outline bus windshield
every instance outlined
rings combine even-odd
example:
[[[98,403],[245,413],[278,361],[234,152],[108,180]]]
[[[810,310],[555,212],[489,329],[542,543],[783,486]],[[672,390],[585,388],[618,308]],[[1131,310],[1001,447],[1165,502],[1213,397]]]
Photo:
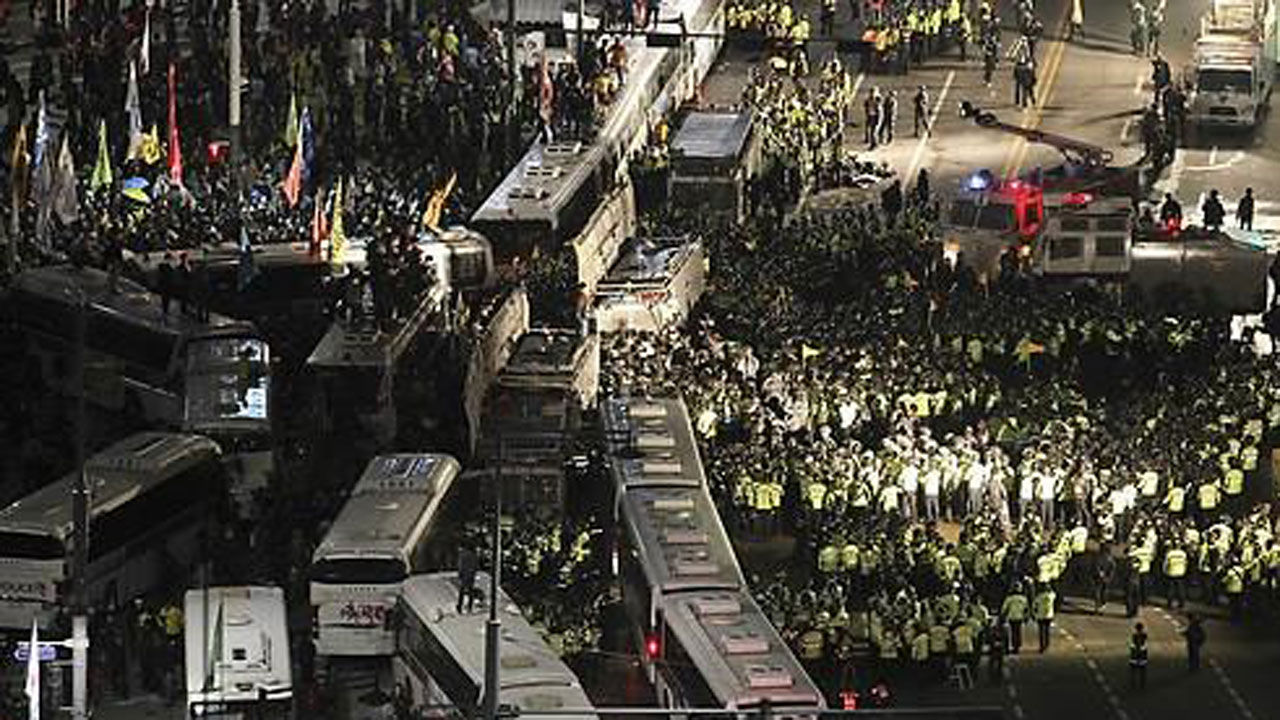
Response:
[[[1198,90],[1202,92],[1215,92],[1248,91],[1252,86],[1252,74],[1250,70],[1203,69],[1198,72],[1197,85]]]
[[[187,421],[190,426],[230,419],[266,420],[268,416],[269,372],[269,352],[266,342],[250,337],[214,337],[194,341],[188,345],[187,366]]]
[[[36,560],[54,560],[66,558],[66,551],[62,542],[48,535],[17,532],[0,532],[0,547],[4,548],[4,557],[9,558],[14,558]]]
[[[402,582],[409,575],[405,566],[401,561],[389,558],[335,558],[319,560],[312,565],[312,580],[319,583],[342,584],[389,584]]]

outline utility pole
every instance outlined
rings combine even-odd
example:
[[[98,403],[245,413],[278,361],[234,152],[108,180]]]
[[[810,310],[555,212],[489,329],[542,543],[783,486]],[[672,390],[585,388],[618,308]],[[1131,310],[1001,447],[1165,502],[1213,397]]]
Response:
[[[515,50],[517,39],[516,0],[507,0],[507,59],[509,78],[507,156],[507,165],[512,166],[519,158],[519,140],[520,136],[519,125],[518,90],[519,79]]]
[[[238,152],[239,132],[241,125],[241,100],[243,79],[241,75],[242,59],[241,15],[240,0],[231,0],[228,25],[229,37],[229,122],[232,136],[232,152]]]
[[[483,698],[482,717],[486,720],[497,720],[500,677],[500,643],[501,623],[498,613],[502,558],[501,523],[503,488],[502,470],[503,454],[503,441],[500,435],[497,439],[497,465],[494,473],[495,485],[495,504],[491,537],[492,559],[490,574],[489,601],[489,616],[486,626],[484,694]]]
[[[77,470],[72,500],[74,541],[71,567],[73,572],[72,603],[73,620],[72,635],[72,690],[73,706],[72,717],[76,720],[87,719],[87,651],[88,647],[87,586],[87,565],[89,536],[88,517],[89,491],[86,474],[85,440],[86,430],[85,391],[86,356],[86,332],[88,303],[83,291],[78,291],[77,303],[75,373],[77,390],[76,409],[75,458]],[[38,648],[32,648],[31,652],[38,652]]]

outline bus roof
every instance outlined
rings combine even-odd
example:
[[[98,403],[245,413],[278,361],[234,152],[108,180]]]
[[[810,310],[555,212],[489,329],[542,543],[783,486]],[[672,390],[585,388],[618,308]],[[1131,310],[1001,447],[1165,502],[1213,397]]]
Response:
[[[244,587],[213,587],[187,590],[184,600],[184,616],[186,683],[188,703],[258,702],[260,690],[266,690],[270,700],[282,700],[292,697],[292,679],[289,642],[283,589],[273,587],[248,586]]]
[[[221,451],[213,441],[201,436],[158,432],[146,432],[131,436],[91,456],[86,462],[91,502],[89,512],[91,517],[111,510],[195,465],[218,457]],[[73,472],[0,510],[0,531],[49,535],[63,542],[70,538],[73,523],[71,497],[77,475]]]
[[[501,626],[500,651],[501,683],[498,702],[527,710],[547,711],[562,708],[569,710],[593,707],[576,676],[546,643],[504,591],[499,588],[498,605]],[[453,657],[474,685],[482,686],[484,677],[485,633],[488,611],[456,613],[458,589],[456,572],[411,576],[403,585],[401,596],[405,609],[415,615],[444,651]],[[488,589],[488,574],[481,572],[476,575],[476,586]]]
[[[823,696],[753,598],[746,592],[706,592],[664,598],[663,611],[666,623],[721,705],[728,710],[747,709],[767,701],[773,706],[795,705],[819,708],[824,706]]]
[[[611,463],[618,494],[638,488],[674,487],[701,488],[707,483],[685,404],[680,398],[659,398],[655,399],[623,398],[614,396],[604,401],[602,415],[611,455]]]
[[[435,521],[438,510],[457,478],[460,466],[452,457],[441,455],[411,455],[378,456],[371,461],[314,553],[313,560],[368,557],[401,557],[410,543]]]
[[[109,274],[96,268],[77,268],[67,265],[37,267],[23,271],[12,282],[15,290],[58,302],[75,303],[80,293],[98,311],[114,314],[138,324],[143,324],[158,332],[164,332],[175,335],[193,335],[207,332],[214,328],[240,324],[234,320],[212,313],[208,322],[200,322],[182,313],[164,314],[160,297],[133,281],[120,277],[116,280],[116,292],[111,291]]]
[[[550,224],[554,228],[558,226],[560,214],[601,161],[600,143],[586,144],[579,142],[555,143],[548,144],[536,142],[471,217],[471,223],[496,222],[541,222]]]
[[[448,289],[438,282],[424,292],[412,314],[396,322],[392,330],[385,332],[377,328],[372,319],[365,322],[348,323],[343,318],[334,322],[306,361],[309,366],[323,368],[347,368],[352,367],[391,368],[422,328],[431,326],[433,319],[443,311]]]
[[[638,488],[627,490],[622,499],[623,517],[626,529],[646,575],[649,586],[663,592],[715,590],[737,590],[745,586],[745,581],[733,550],[712,499],[705,488]]]
[[[752,114],[748,112],[721,112],[708,111],[690,113],[675,134],[672,141],[672,155],[701,159],[736,159],[745,147],[752,127]]]
[[[691,235],[629,238],[623,246],[619,256],[599,286],[599,292],[604,293],[641,285],[652,285],[662,288],[697,249],[698,241]]]

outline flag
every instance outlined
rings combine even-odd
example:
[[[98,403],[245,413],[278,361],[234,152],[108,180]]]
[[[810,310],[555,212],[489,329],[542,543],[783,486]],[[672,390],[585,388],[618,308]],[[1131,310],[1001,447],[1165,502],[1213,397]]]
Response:
[[[168,103],[169,135],[168,162],[170,178],[173,184],[180,187],[183,185],[183,170],[179,131],[177,121],[177,106],[176,89],[177,75],[176,66],[171,61],[168,71]]]
[[[90,191],[96,191],[104,187],[109,188],[113,181],[113,175],[109,153],[107,138],[107,130],[105,119],[101,119],[99,130],[99,144],[97,157],[90,181]]]
[[[44,158],[50,138],[50,133],[44,92],[42,90],[39,95],[39,101],[35,142],[32,154],[32,168],[39,168]]]
[[[550,126],[553,118],[554,87],[551,77],[547,59],[544,54],[541,62],[540,83],[540,92],[539,96],[540,104],[540,115],[546,125]]]
[[[299,126],[296,93],[291,93],[290,105],[286,123],[284,138],[285,146],[290,148],[294,147],[297,141],[299,130]]]
[[[288,201],[289,207],[295,207],[298,203],[301,194],[309,175],[308,167],[312,159],[313,149],[311,139],[311,126],[309,109],[304,108],[299,125],[298,138],[295,148],[293,160],[283,185],[283,191]]]
[[[240,232],[239,247],[239,259],[237,283],[238,290],[242,291],[250,285],[258,273],[253,257],[253,253],[246,228],[242,225]]]
[[[324,200],[323,193],[319,192],[316,196],[313,213],[309,252],[313,255],[319,256],[323,242],[329,234],[329,227],[327,218],[324,211]]]
[[[340,177],[334,192],[333,201],[333,216],[330,233],[330,263],[336,272],[342,272],[345,268],[345,258],[346,240],[343,225],[343,214],[342,210],[343,196],[342,181]]]
[[[427,229],[438,232],[440,220],[448,197],[456,184],[457,174],[454,170],[444,185],[434,190],[427,204],[423,217],[423,224]]]
[[[1033,342],[1030,338],[1024,336],[1017,345],[1014,352],[1019,362],[1025,365],[1030,363],[1031,356],[1035,354],[1040,354],[1045,352],[1045,346],[1041,344]]]
[[[19,208],[26,198],[28,167],[30,158],[27,149],[27,136],[26,125],[24,121],[20,126],[16,134],[10,158],[11,185],[14,207]]]
[[[40,656],[38,634],[38,626],[37,621],[33,619],[27,662],[25,692],[29,702],[29,720],[40,720],[41,714]]]
[[[149,74],[150,58],[150,37],[151,33],[150,26],[150,7],[148,7],[144,15],[144,27],[140,55],[141,71],[143,75]]]
[[[314,151],[315,153],[314,129],[309,108],[304,107],[300,117],[298,135],[298,144],[302,149],[302,168],[301,181],[304,189],[311,179],[310,173],[315,166]]]
[[[141,147],[143,134],[141,113],[137,80],[137,68],[135,63],[130,62],[129,77],[126,96],[125,111],[128,118],[129,130],[127,159],[132,160],[141,156]]]
[[[58,159],[54,182],[52,202],[52,211],[65,226],[79,219],[79,208],[76,173],[68,136],[64,134]],[[105,139],[105,122],[101,126],[100,137]],[[95,168],[95,179],[98,174]]]
[[[158,136],[158,129],[154,124],[148,133],[143,134],[140,145],[140,155],[144,162],[149,165],[154,165],[162,158],[162,151]]]
[[[802,362],[818,356],[821,354],[821,350],[817,348],[812,347],[807,344],[802,344],[801,353]]]

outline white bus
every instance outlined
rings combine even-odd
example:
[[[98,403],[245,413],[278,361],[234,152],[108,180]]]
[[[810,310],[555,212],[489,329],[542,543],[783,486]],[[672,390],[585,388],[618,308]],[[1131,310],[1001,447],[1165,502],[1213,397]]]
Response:
[[[456,610],[458,591],[456,572],[414,576],[405,582],[399,606],[394,671],[398,686],[407,680],[414,705],[452,705],[468,715],[482,703],[484,674],[485,630],[489,613],[485,601],[460,614]],[[497,598],[501,627],[499,704],[529,712],[549,713],[540,717],[588,720],[594,709],[576,677],[501,589]],[[476,583],[487,595],[490,580],[485,573],[477,573]]]
[[[413,573],[437,570],[452,564],[456,550],[449,519],[454,484],[461,470],[458,462],[450,456],[401,454],[375,457],[368,465],[349,498],[315,552],[312,560],[310,589],[317,654],[324,656],[391,656],[394,651],[394,637],[389,620],[403,581]]]
[[[113,293],[108,275],[98,269],[58,266],[30,269],[15,277],[7,302],[6,313],[29,340],[29,352],[39,362],[42,376],[53,390],[72,397],[81,391],[75,383],[76,326],[81,298],[86,304],[85,332],[86,358],[84,389],[86,401],[112,412],[121,412],[131,419],[206,435],[222,444],[229,460],[239,459],[242,472],[236,473],[237,489],[246,492],[263,485],[274,464],[271,450],[271,349],[252,324],[214,315],[205,323],[181,314],[176,306],[165,316],[160,298],[128,279],[118,278]]]
[[[825,705],[824,697],[753,599],[709,491],[684,401],[678,397],[647,399],[610,398],[603,403],[603,415],[622,529],[616,545],[623,600],[647,675],[663,708],[721,708],[737,711],[755,710],[767,703],[776,713],[812,716]]]
[[[224,496],[225,483],[219,448],[212,440],[198,436],[150,432],[135,435],[92,456],[86,463],[87,483],[90,490],[88,591],[92,605],[121,604],[152,589],[161,578],[165,562],[184,567],[198,557],[200,532]],[[28,630],[34,615],[46,626],[62,604],[67,561],[73,536],[72,491],[75,481],[74,473],[0,509],[0,629]]]
[[[188,718],[225,718],[229,720],[283,720],[293,717],[293,685],[284,591],[274,587],[246,586],[242,587],[214,587],[188,590],[185,595],[184,609],[187,712]]]

